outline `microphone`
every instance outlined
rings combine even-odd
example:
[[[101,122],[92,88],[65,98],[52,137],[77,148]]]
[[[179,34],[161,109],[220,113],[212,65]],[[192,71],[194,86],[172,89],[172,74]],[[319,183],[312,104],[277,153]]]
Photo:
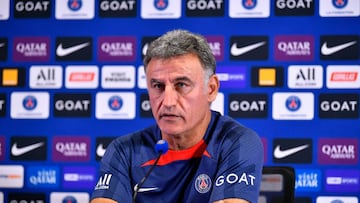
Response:
[[[139,183],[135,185],[134,190],[133,199],[132,197],[132,202],[135,203],[137,194],[139,190],[147,179],[153,170],[154,168],[157,164],[162,154],[165,154],[168,150],[168,142],[165,140],[158,140],[155,146],[155,151],[156,151],[158,155],[154,163],[146,174]]]

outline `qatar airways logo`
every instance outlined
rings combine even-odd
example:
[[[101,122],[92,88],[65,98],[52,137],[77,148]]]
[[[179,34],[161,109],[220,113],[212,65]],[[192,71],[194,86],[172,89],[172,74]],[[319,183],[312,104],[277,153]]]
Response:
[[[276,36],[275,39],[275,59],[281,61],[298,60],[302,61],[306,61],[313,60],[314,56],[313,51],[314,53],[314,40],[312,36]]]
[[[99,40],[98,54],[100,62],[101,61],[134,61],[136,58],[136,38],[134,37],[100,37]]]
[[[324,164],[358,164],[359,157],[359,152],[358,139],[352,138],[345,139],[333,138],[323,138],[319,140],[319,146],[318,151],[319,163]]]
[[[48,61],[50,58],[50,38],[48,37],[19,37],[14,39],[14,50],[13,57],[14,61]]]
[[[87,137],[72,137],[74,136],[64,137],[56,136],[53,140],[53,147],[52,152],[54,161],[88,161],[90,158],[90,139]]]

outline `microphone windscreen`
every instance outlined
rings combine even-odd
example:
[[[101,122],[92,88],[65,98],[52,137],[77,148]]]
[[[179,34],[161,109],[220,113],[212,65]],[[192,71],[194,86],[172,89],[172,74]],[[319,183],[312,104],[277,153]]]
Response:
[[[157,141],[157,142],[155,146],[155,151],[159,154],[163,154],[167,152],[168,150],[168,142],[165,140],[161,140]]]

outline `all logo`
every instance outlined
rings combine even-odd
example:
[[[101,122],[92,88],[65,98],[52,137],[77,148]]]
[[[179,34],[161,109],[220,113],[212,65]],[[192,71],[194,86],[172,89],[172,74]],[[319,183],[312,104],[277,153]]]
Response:
[[[20,0],[15,0],[14,3],[14,17],[17,18],[50,18],[51,12],[51,1],[47,0],[26,0],[28,1]]]
[[[313,93],[309,93],[305,92],[301,93],[281,92],[275,92],[272,97],[273,104],[272,105],[273,112],[272,117],[276,120],[312,120],[314,117],[314,97]]]
[[[360,47],[359,42],[360,44],[360,40],[359,36],[355,35],[325,35],[320,37],[321,51],[320,49],[321,56],[320,54],[320,59],[325,60],[355,60],[359,59],[360,55],[359,51]]]
[[[31,88],[35,88],[36,89],[40,88],[41,89],[45,88],[49,89],[56,89],[61,88],[62,84],[62,67],[60,66],[31,66],[30,69],[30,79],[29,83]]]
[[[268,38],[267,36],[234,36],[230,38],[230,60],[267,60],[268,58],[269,47]]]
[[[276,138],[273,142],[273,162],[276,163],[306,163],[308,164],[312,163],[312,140],[310,139],[284,139]]]
[[[181,0],[170,0],[172,1],[166,0],[141,0],[141,17],[145,19],[173,19],[180,18],[181,16],[181,8],[182,8],[181,4]]]
[[[91,109],[92,101],[91,94],[84,93],[76,94],[70,94],[56,93],[54,96],[54,116],[57,117],[90,117],[92,112]]]
[[[96,94],[96,118],[101,119],[134,119],[135,117],[135,101],[136,95],[132,92],[100,92]]]
[[[6,38],[0,38],[0,61],[6,61],[8,57],[8,39]]]
[[[60,37],[56,38],[56,60],[59,61],[88,61],[92,60],[92,51],[93,45],[92,38],[88,37]]]
[[[228,111],[230,116],[236,118],[266,118],[268,113],[268,96],[265,94],[230,94],[229,97],[229,107]]]
[[[106,149],[109,145],[115,138],[116,137],[97,137],[96,140],[96,160],[98,161],[102,160],[101,159],[104,155],[106,151]]]
[[[187,0],[186,3],[186,16],[191,17],[199,17],[210,16],[208,17],[215,16],[224,16],[225,10],[225,8],[223,0],[204,0],[200,1],[196,0]]]
[[[274,0],[275,8],[275,15],[278,16],[310,16],[314,15],[314,1],[312,0],[276,0],[275,2]]]
[[[53,138],[52,147],[52,159],[55,161],[77,161],[82,162],[89,161],[90,159],[90,139],[89,137],[81,136],[83,137],[77,136],[71,136],[67,137],[63,136],[56,136]]]
[[[290,65],[288,68],[288,87],[292,89],[319,89],[323,87],[323,70],[322,66],[316,65]]]
[[[333,119],[337,118],[348,119],[359,118],[359,95],[357,94],[320,94],[319,97],[319,117],[322,118],[326,118]]]
[[[106,18],[119,17],[136,17],[137,15],[137,1],[131,0],[100,0],[99,3],[99,16],[102,17]]]
[[[17,136],[13,136],[15,137],[11,137],[11,151],[10,158],[11,160],[32,161],[42,161],[47,159],[47,138],[45,137],[39,136],[35,137]]]

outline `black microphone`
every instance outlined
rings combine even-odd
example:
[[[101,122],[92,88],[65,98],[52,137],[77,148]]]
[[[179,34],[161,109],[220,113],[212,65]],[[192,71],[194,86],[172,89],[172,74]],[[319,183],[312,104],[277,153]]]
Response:
[[[139,190],[147,179],[154,168],[157,164],[162,154],[165,154],[168,150],[168,142],[165,140],[160,140],[156,143],[155,147],[155,151],[156,151],[158,155],[154,163],[146,174],[139,183],[135,185],[134,190],[133,199],[132,197],[132,202],[135,203],[136,197]]]

